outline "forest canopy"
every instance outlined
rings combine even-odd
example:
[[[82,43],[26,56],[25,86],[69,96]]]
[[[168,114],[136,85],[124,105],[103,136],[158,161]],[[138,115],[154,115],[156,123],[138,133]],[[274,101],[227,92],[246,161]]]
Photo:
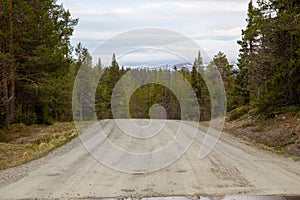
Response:
[[[70,39],[78,19],[72,19],[70,12],[64,9],[61,5],[57,5],[55,0],[36,1],[34,0],[0,0],[0,54],[1,76],[1,108],[0,117],[2,126],[17,122],[32,123],[50,123],[50,117],[57,120],[65,120],[73,118],[69,113],[70,104],[68,90],[71,89],[69,85],[65,85],[66,77],[70,72],[70,66],[72,62]]]
[[[54,121],[69,121],[73,120],[72,105],[72,97],[73,85],[79,68],[83,67],[88,71],[103,70],[104,74],[98,84],[95,96],[96,115],[98,119],[113,118],[111,108],[111,97],[115,85],[122,76],[130,70],[142,71],[146,69],[132,69],[119,66],[115,55],[112,55],[112,61],[110,66],[102,66],[100,58],[98,64],[93,64],[91,56],[86,48],[79,43],[76,47],[71,46],[70,39],[79,20],[71,18],[71,13],[60,5],[54,0],[37,1],[33,0],[0,0],[0,56],[1,76],[0,121],[0,128],[13,123],[38,124],[50,124]],[[242,39],[238,42],[240,49],[237,67],[229,63],[225,54],[221,52],[217,53],[208,65],[203,64],[201,52],[197,55],[191,69],[179,69],[175,67],[167,71],[173,75],[179,73],[189,81],[198,99],[200,116],[200,120],[209,120],[211,116],[211,105],[215,104],[208,89],[212,75],[211,71],[215,68],[219,71],[224,83],[227,97],[227,111],[243,106],[252,106],[260,112],[288,106],[299,110],[300,104],[300,2],[296,0],[258,0],[255,5],[251,0],[248,6],[247,27],[241,31]],[[148,118],[150,107],[157,103],[166,109],[166,118],[171,119],[180,119],[180,107],[178,100],[168,88],[155,84],[150,84],[136,90],[132,97],[129,105],[132,118]],[[160,73],[159,70],[150,73]],[[83,94],[77,94],[79,99]]]
[[[247,27],[242,32],[242,40],[237,42],[241,47],[238,63],[239,73],[235,80],[235,90],[236,102],[238,106],[250,104],[256,107],[263,112],[267,109],[271,109],[276,107],[289,106],[295,106],[299,107],[300,103],[300,1],[296,0],[258,0],[256,8],[251,0],[248,7]]]

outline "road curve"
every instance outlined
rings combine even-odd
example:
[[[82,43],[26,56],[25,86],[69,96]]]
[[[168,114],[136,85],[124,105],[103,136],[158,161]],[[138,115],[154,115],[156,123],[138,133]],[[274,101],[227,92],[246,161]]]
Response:
[[[170,165],[154,172],[144,173],[127,173],[112,169],[102,164],[90,154],[81,142],[70,150],[51,158],[22,178],[12,183],[0,187],[0,199],[53,198],[95,198],[118,197],[171,196],[183,195],[187,196],[202,195],[244,194],[255,195],[300,195],[300,163],[256,148],[252,145],[223,132],[213,151],[204,159],[199,159],[199,150],[204,137],[205,127],[200,127],[195,139],[187,151],[177,161]],[[168,144],[176,134],[179,121],[166,121],[165,126],[158,135],[142,140],[138,138],[128,140],[129,135],[125,135],[113,120],[107,120],[105,128],[108,134],[107,138],[116,145],[129,151],[142,152],[153,152]],[[183,128],[187,136],[196,127],[194,123],[188,122]],[[101,148],[102,142],[94,143],[94,149]],[[147,120],[136,120],[136,123],[147,124]],[[126,120],[118,121],[125,126],[129,122]],[[81,136],[86,138],[94,136],[90,134]],[[126,164],[126,155],[121,159]],[[151,159],[144,162],[151,163]]]

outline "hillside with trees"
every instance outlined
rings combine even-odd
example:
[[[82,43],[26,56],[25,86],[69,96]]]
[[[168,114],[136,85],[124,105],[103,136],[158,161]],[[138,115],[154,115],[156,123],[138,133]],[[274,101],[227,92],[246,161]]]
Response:
[[[236,135],[246,138],[264,145],[282,154],[286,153],[291,154],[300,155],[300,70],[300,2],[296,0],[258,0],[256,5],[251,0],[248,7],[247,27],[242,32],[242,40],[237,41],[241,48],[238,63],[239,70],[234,79],[234,83],[232,86],[231,96],[228,101],[232,104],[232,108],[237,108],[229,113],[228,119],[232,121],[227,128]]]
[[[247,27],[242,32],[242,39],[238,42],[240,49],[237,67],[230,64],[225,54],[221,52],[217,53],[208,65],[204,66],[200,52],[196,57],[191,70],[185,68],[178,70],[176,66],[172,69],[162,69],[148,70],[143,68],[127,69],[119,65],[115,55],[112,55],[112,61],[110,66],[102,66],[100,57],[97,64],[92,64],[92,58],[87,49],[79,43],[76,47],[71,46],[70,39],[79,20],[71,18],[71,13],[53,0],[38,1],[30,0],[0,0],[0,54],[1,76],[0,121],[0,128],[4,130],[8,126],[15,123],[34,124],[48,124],[73,120],[72,105],[72,99],[73,85],[79,68],[91,72],[98,73],[102,70],[103,74],[98,83],[94,101],[96,109],[96,114],[99,120],[113,118],[111,99],[114,88],[120,78],[129,71],[140,76],[147,73],[157,77],[166,76],[170,85],[178,74],[182,75],[190,84],[194,90],[198,100],[200,116],[200,121],[211,120],[211,105],[216,104],[212,99],[208,86],[213,84],[209,81],[214,78],[213,69],[217,69],[222,77],[227,97],[227,111],[231,111],[229,118],[234,120],[249,112],[253,115],[264,116],[264,120],[286,112],[299,113],[300,107],[300,2],[296,0],[258,0],[256,5],[251,0],[248,7]],[[130,99],[130,113],[132,118],[149,118],[149,110],[153,105],[158,104],[165,107],[167,119],[181,119],[180,106],[179,101],[170,89],[158,84],[147,84],[134,92]],[[87,115],[80,118],[89,119],[89,114],[78,112],[73,115]],[[76,98],[81,99],[89,94],[77,93]],[[82,83],[81,87],[88,87],[89,83],[86,76],[87,83]],[[299,132],[296,131],[294,139],[299,136]],[[119,94],[121,99],[126,94]]]

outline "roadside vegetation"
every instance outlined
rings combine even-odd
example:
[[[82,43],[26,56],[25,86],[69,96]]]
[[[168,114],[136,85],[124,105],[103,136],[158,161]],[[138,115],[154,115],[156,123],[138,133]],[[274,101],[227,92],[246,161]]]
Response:
[[[34,125],[28,126],[24,124],[14,124],[0,130],[0,170],[1,170],[19,165],[38,158],[47,154],[54,149],[63,145],[70,141],[78,135],[75,128],[73,123],[69,122],[59,122],[52,125]]]
[[[250,1],[248,8],[247,28],[242,31],[242,40],[238,42],[241,46],[239,60],[238,64],[239,72],[235,79],[233,87],[231,100],[235,103],[234,109],[228,113],[228,123],[227,130],[237,135],[266,146],[279,153],[284,154],[291,154],[300,156],[300,69],[300,22],[299,18],[300,8],[300,2],[296,0],[287,0],[275,1],[271,0],[269,1],[257,1],[256,7],[252,1]]]
[[[234,135],[258,145],[264,149],[272,151],[282,155],[291,156],[298,156],[298,161],[300,157],[300,112],[299,108],[295,107],[284,107],[280,109],[276,109],[268,112],[260,113],[257,110],[250,107],[241,107],[228,113],[226,125],[225,130]]]

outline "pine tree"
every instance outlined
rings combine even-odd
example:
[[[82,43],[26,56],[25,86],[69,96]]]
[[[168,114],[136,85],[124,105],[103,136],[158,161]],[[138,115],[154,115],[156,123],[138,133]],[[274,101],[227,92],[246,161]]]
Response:
[[[40,1],[10,0],[0,0],[1,9],[0,7],[1,20],[0,24],[1,36],[1,53],[0,57],[1,69],[1,78],[2,82],[1,87],[4,99],[2,101],[5,113],[5,124],[7,125],[13,122],[19,122],[23,118],[34,114],[36,110],[43,110],[34,105],[40,105],[41,99],[51,95],[45,93],[52,91],[47,89],[50,80],[66,75],[70,71],[71,57],[71,48],[69,39],[78,20],[74,20],[70,17],[70,13],[61,6],[57,5],[55,0]],[[45,107],[49,106],[49,102],[45,102]]]
[[[195,59],[192,69],[191,76],[191,82],[192,88],[193,88],[198,99],[199,108],[200,114],[200,119],[201,121],[210,119],[210,108],[211,108],[210,104],[210,100],[208,88],[206,84],[205,77],[205,72],[204,68],[203,59],[200,51],[198,51],[198,55]]]
[[[248,3],[248,15],[247,13],[248,18],[246,20],[248,24],[245,30],[242,30],[242,40],[237,42],[241,47],[238,61],[239,73],[234,81],[235,83],[234,88],[234,92],[238,98],[236,101],[237,106],[247,105],[250,101],[250,89],[249,85],[250,81],[250,68],[253,67],[253,61],[257,53],[258,34],[257,29],[258,29],[257,25],[258,15],[258,10],[254,8],[252,0]]]
[[[257,8],[253,7],[252,2],[249,3],[248,14],[248,24],[246,28],[243,32],[243,40],[238,42],[241,46],[241,52],[238,67],[239,65],[240,71],[235,81],[235,90],[236,94],[240,93],[240,97],[243,97],[239,105],[249,104],[249,103],[258,107],[260,111],[275,107],[295,105],[299,105],[299,51],[300,45],[299,38],[300,34],[299,27],[299,21],[300,3],[296,0],[271,0],[269,1],[259,0]]]

